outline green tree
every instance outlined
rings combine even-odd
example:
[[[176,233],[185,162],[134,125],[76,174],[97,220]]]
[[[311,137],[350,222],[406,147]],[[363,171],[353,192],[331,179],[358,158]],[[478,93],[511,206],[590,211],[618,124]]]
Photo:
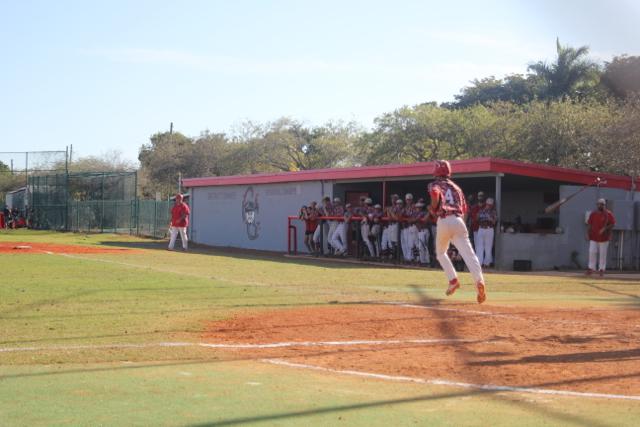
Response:
[[[587,57],[589,50],[589,46],[583,46],[576,48],[561,45],[558,38],[556,44],[557,57],[553,63],[549,64],[543,61],[532,64],[528,67],[532,77],[538,80],[541,90],[539,94],[540,98],[549,99],[556,99],[565,97],[578,98],[584,98],[592,95],[596,92],[599,81],[600,71],[599,66]]]
[[[344,166],[353,164],[353,145],[360,131],[354,123],[331,122],[321,126],[313,127],[308,127],[298,121],[287,118],[282,118],[264,126],[257,126],[251,123],[246,124],[251,128],[242,133],[250,136],[240,142],[242,148],[235,153],[235,157],[245,157],[252,173],[274,171],[293,171]]]
[[[602,78],[603,85],[611,91],[617,98],[627,98],[636,95],[640,95],[640,56],[629,56],[623,55],[614,57],[610,62],[605,62],[605,69]]]
[[[502,79],[498,79],[492,76],[481,79],[474,79],[469,86],[462,89],[460,94],[454,96],[456,101],[449,106],[457,108],[464,108],[479,104],[485,105],[499,101],[509,101],[518,104],[522,104],[532,101],[536,95],[537,89],[537,80],[530,77],[526,77],[520,74],[513,74],[507,76]]]
[[[357,144],[361,155],[366,164],[406,163],[427,161],[439,158],[460,158],[467,152],[463,140],[452,137],[453,132],[451,126],[457,122],[451,120],[451,116],[457,113],[448,109],[439,107],[431,103],[410,107],[406,106],[391,113],[384,114],[374,120],[375,126],[373,130],[362,135]]]

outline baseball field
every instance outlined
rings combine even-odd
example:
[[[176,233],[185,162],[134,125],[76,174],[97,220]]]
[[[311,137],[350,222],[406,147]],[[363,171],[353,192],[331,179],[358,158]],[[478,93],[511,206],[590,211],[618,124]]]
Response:
[[[589,278],[576,274],[487,274],[488,301],[478,306],[468,274],[461,275],[463,287],[451,298],[444,298],[445,280],[442,271],[353,265],[246,252],[194,247],[189,253],[165,251],[165,242],[113,235],[91,235],[27,231],[1,232],[0,241],[0,426],[100,425],[232,426],[237,425],[350,425],[362,426],[445,425],[574,425],[607,426],[637,425],[640,418],[640,281],[632,275]]]

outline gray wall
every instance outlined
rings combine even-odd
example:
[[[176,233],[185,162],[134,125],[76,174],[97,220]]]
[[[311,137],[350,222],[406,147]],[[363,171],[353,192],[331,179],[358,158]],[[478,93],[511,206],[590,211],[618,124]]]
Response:
[[[214,246],[233,247],[277,251],[287,251],[287,216],[296,215],[302,205],[307,205],[313,200],[320,202],[323,195],[321,181],[314,182],[208,187],[198,187],[191,189],[191,207],[192,211],[191,228],[191,237],[194,242]],[[255,218],[258,228],[257,236],[254,240],[249,237],[243,213],[243,202],[255,202],[257,196],[258,209]],[[304,225],[302,221],[293,221],[298,228],[298,249],[304,251],[303,239]],[[331,184],[324,183],[325,194],[331,197]],[[250,186],[255,196],[251,197]]]
[[[626,190],[589,188],[573,198],[561,207],[559,211],[559,224],[563,231],[561,234],[519,234],[499,233],[496,237],[500,246],[498,263],[501,269],[510,270],[515,259],[531,260],[533,268],[537,270],[551,269],[555,267],[564,268],[575,268],[572,258],[572,253],[577,252],[576,258],[582,268],[586,268],[588,257],[588,243],[585,238],[586,231],[585,218],[586,212],[595,209],[595,201],[601,197],[614,201],[614,214],[615,212],[615,200],[631,200],[631,193]],[[623,267],[632,268],[635,261],[633,248],[636,234],[626,230],[623,240]],[[622,232],[614,232],[608,252],[607,269],[615,269],[618,261],[618,251]],[[568,196],[581,188],[578,186],[560,186],[560,198]],[[616,216],[621,217],[625,212],[618,212]],[[636,201],[640,199],[636,193]],[[622,207],[622,202],[617,204]]]
[[[557,214],[548,215],[544,214],[544,209],[547,205],[544,201],[544,191],[502,191],[501,221],[515,222],[517,216],[521,217],[523,223],[528,224],[536,224],[536,219],[546,217],[555,218],[557,224]]]

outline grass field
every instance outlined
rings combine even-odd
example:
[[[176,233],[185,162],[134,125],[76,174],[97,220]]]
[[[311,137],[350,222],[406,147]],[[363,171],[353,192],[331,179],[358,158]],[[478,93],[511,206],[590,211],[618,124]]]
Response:
[[[129,248],[128,252],[100,253],[22,253],[18,250],[0,254],[0,425],[356,425],[360,426],[445,425],[637,425],[640,415],[640,400],[506,391],[350,375],[342,365],[328,365],[328,359],[317,359],[326,370],[267,364],[264,359],[273,355],[258,349],[231,350],[190,345],[204,342],[208,327],[226,319],[304,310],[356,307],[364,302],[398,302],[431,305],[446,310],[464,307],[470,314],[475,295],[469,285],[444,302],[445,282],[443,272],[357,266],[205,249],[185,253],[164,251],[165,243],[123,236],[16,231],[0,233],[0,242],[39,242],[107,248]],[[589,363],[588,367],[608,362],[627,367],[628,390],[597,384],[587,391],[635,397],[633,382],[640,382],[640,362],[639,323],[634,316],[640,309],[640,281],[615,279],[615,274],[600,280],[539,275],[488,274],[488,302],[477,309],[507,312],[512,316],[532,310],[574,310],[576,323],[583,320],[580,311],[623,313],[616,330],[589,337],[590,341],[571,342],[573,351],[592,355],[561,360],[555,376],[562,381],[563,366]],[[626,338],[613,342],[596,357],[588,346],[599,337],[609,340],[613,331]],[[439,350],[422,347],[407,349],[406,355],[391,353],[400,359]],[[298,363],[300,352],[290,347],[276,356]],[[479,379],[470,371],[468,377],[444,378],[477,385]],[[374,374],[394,374],[369,362],[367,372]],[[357,354],[381,354],[384,349],[358,347]],[[500,322],[513,322],[506,317],[491,326],[491,336],[500,336]],[[455,329],[456,320],[438,320]],[[558,383],[560,389],[572,391],[571,385]],[[463,273],[462,283],[470,284],[469,276]],[[548,324],[538,323],[537,329],[551,328]],[[585,326],[581,338],[590,332]],[[263,338],[275,332],[267,329]],[[544,363],[535,365],[544,371]]]

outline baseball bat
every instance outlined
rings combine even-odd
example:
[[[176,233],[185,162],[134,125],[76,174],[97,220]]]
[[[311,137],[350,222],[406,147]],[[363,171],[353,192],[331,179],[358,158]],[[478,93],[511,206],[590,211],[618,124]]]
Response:
[[[599,186],[603,184],[606,184],[606,180],[604,180],[599,177],[597,177],[594,182],[589,184],[582,187],[578,190],[568,196],[561,199],[555,202],[548,206],[544,209],[544,213],[547,214],[551,213],[558,209],[558,208],[577,195],[586,189],[594,185]]]

